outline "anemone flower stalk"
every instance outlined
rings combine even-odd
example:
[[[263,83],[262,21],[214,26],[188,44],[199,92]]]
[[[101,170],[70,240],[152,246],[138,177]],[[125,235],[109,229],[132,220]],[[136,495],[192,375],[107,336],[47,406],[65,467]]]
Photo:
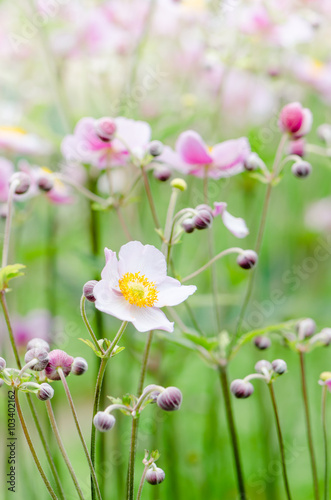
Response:
[[[9,243],[10,241],[11,225],[13,213],[13,203],[15,191],[20,182],[17,178],[11,182],[8,195],[8,210],[6,220],[4,238],[3,244],[2,259],[2,268],[6,267],[8,262]]]
[[[141,166],[141,172],[143,180],[145,190],[151,213],[154,223],[156,229],[160,229],[160,224],[156,210],[154,201],[153,196],[151,191],[147,173],[144,166]]]
[[[328,466],[328,455],[327,432],[327,428],[326,409],[326,405],[328,386],[324,385],[322,392],[322,424],[323,430],[324,452],[324,500],[328,500],[329,498],[328,489],[329,491]]]
[[[44,483],[50,495],[53,500],[57,500],[57,497],[50,483],[49,482],[41,465],[34,447],[27,428],[20,404],[17,390],[15,390],[15,402],[17,411],[23,432],[32,455],[35,463],[41,476]]]
[[[114,206],[118,219],[125,235],[128,241],[132,240],[133,239],[131,235],[130,231],[128,228],[122,213],[120,206],[116,203],[115,202]],[[114,196],[113,195],[112,185],[111,172],[111,168],[109,167],[106,169],[106,173],[108,181],[109,191],[110,197]]]
[[[102,500],[102,499],[95,471],[92,463],[91,458],[86,445],[81,429],[78,419],[77,413],[74,404],[66,378],[62,368],[58,367],[57,370],[65,390],[66,394],[72,413],[78,433],[89,465],[96,493],[98,500]]]

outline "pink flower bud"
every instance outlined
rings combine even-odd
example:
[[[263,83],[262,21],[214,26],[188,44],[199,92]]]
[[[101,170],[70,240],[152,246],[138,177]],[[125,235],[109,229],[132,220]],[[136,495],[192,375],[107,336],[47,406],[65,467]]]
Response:
[[[185,232],[188,233],[192,233],[194,231],[195,227],[194,222],[192,218],[187,218],[189,219],[185,219],[182,223],[182,226]]]
[[[271,346],[271,342],[269,338],[265,336],[258,336],[254,338],[254,343],[257,348],[261,350],[263,350],[267,349]]]
[[[149,144],[148,149],[149,154],[153,156],[154,157],[160,156],[162,153],[164,148],[163,144],[159,141],[158,140],[154,140]]]
[[[316,329],[316,324],[314,320],[310,318],[307,318],[297,323],[296,327],[298,334],[298,338],[301,340],[311,337],[315,333]]]
[[[157,405],[162,409],[166,411],[174,411],[179,409],[181,405],[182,401],[182,393],[178,388],[174,387],[167,387],[163,392],[158,395],[157,400]]]
[[[17,180],[20,181],[15,190],[15,194],[19,194],[18,195],[26,193],[30,187],[31,181],[30,182],[30,178],[26,173],[20,172],[16,172],[18,173],[13,174],[10,179],[10,183]]]
[[[305,161],[296,161],[292,166],[291,170],[294,176],[298,177],[299,178],[304,178],[310,175],[312,168],[311,164]]]
[[[49,353],[49,360],[48,364],[45,369],[46,377],[52,380],[60,380],[60,377],[58,373],[58,368],[62,369],[65,377],[69,375],[74,358],[63,351],[58,349],[55,349]]]
[[[40,338],[34,338],[30,340],[27,345],[27,350],[29,350],[35,348],[42,348],[46,350],[48,352],[50,351],[50,347],[48,343],[44,340]]]
[[[205,229],[211,226],[213,220],[213,216],[210,210],[204,209],[206,208],[203,208],[199,209],[198,214],[194,216],[193,221],[194,227],[199,230]]]
[[[245,250],[244,252],[237,257],[237,264],[242,268],[247,270],[248,269],[252,269],[256,264],[258,260],[258,256],[256,252],[252,250]]]
[[[160,483],[164,481],[165,477],[165,472],[160,468],[155,466],[148,469],[146,475],[146,480],[149,484],[154,485],[160,484]]]
[[[72,374],[76,375],[80,375],[84,374],[87,370],[88,368],[88,364],[86,360],[84,358],[80,357],[75,357],[71,367],[71,370]]]
[[[54,390],[49,383],[42,383],[37,394],[37,398],[43,401],[44,401],[48,400],[52,398],[54,394]]]
[[[103,411],[99,411],[94,417],[93,422],[95,427],[101,432],[105,432],[111,429],[115,424],[116,420],[114,416]]]
[[[305,135],[310,131],[312,124],[312,116],[311,111],[307,108],[303,108],[301,104],[297,102],[293,102],[285,106],[281,111],[279,121],[279,126],[282,132],[288,132],[292,137],[297,138],[303,137]]]
[[[285,361],[281,359],[277,359],[273,361],[272,362],[272,368],[274,372],[280,375],[286,372],[287,370],[287,365]]]
[[[33,360],[35,359],[37,361],[31,366],[30,367],[31,369],[36,371],[40,371],[45,369],[47,365],[49,360],[49,356],[47,350],[44,349],[39,347],[37,347],[27,351],[25,355],[25,363],[29,363]]]
[[[264,374],[264,373],[267,369],[268,373],[271,369],[272,371],[272,366],[270,362],[266,360],[259,360],[255,365],[255,370],[257,373]]]
[[[249,171],[253,171],[259,168],[259,158],[258,154],[253,152],[249,154],[244,163],[244,166],[245,170]]]
[[[241,379],[236,379],[234,380],[233,380],[230,386],[230,390],[235,397],[240,399],[244,399],[247,398],[252,395],[254,391],[254,387],[253,386],[249,381],[245,381]]]
[[[97,135],[102,141],[107,142],[113,137],[116,132],[117,128],[115,121],[111,118],[105,117],[98,120],[97,121],[95,127],[95,131]]]
[[[4,358],[0,357],[0,372],[4,370],[6,367],[6,362]]]
[[[165,165],[157,165],[153,170],[153,176],[158,180],[162,182],[164,182],[168,180],[171,176],[171,171],[169,167]]]
[[[91,302],[95,302],[96,300],[93,293],[94,286],[99,282],[95,280],[91,280],[86,283],[85,284],[83,288],[83,293],[86,299]]]
[[[49,175],[45,174],[45,175],[40,176],[38,180],[38,186],[41,191],[48,192],[52,190],[54,186],[54,182],[53,178]]]
[[[305,155],[305,149],[306,143],[305,139],[301,138],[291,141],[290,142],[288,148],[288,153],[292,155],[296,155],[302,157]]]

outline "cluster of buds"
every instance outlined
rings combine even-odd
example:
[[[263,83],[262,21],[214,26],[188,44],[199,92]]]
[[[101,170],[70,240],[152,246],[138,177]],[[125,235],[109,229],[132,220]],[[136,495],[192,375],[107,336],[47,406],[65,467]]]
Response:
[[[206,229],[211,227],[215,214],[213,209],[206,204],[200,204],[193,210],[191,212],[192,217],[186,218],[182,221],[182,227],[186,233],[192,233],[195,229],[200,230]]]
[[[145,456],[142,462],[145,467],[145,478],[148,483],[152,485],[156,485],[163,482],[165,478],[165,472],[161,468],[157,467],[155,463],[158,459],[160,455],[157,450],[151,452],[149,457],[149,452],[145,449]]]
[[[320,332],[316,333],[316,324],[314,320],[310,318],[305,319],[301,320],[296,324],[296,332],[285,332],[282,334],[285,341],[294,351],[299,352],[308,352],[319,346],[328,346],[331,342],[331,328],[323,328]]]
[[[264,360],[258,361],[255,366],[255,372],[257,373],[250,374],[243,379],[237,379],[233,380],[230,386],[231,391],[235,397],[240,399],[244,399],[252,395],[254,391],[254,387],[250,381],[254,379],[262,379],[268,384],[272,383],[274,379],[283,374],[287,371],[287,365],[285,361],[281,359],[277,359],[271,362]]]
[[[260,350],[264,350],[268,349],[271,345],[271,341],[267,336],[261,335],[260,336],[256,336],[253,341],[255,346]]]
[[[113,403],[103,411],[99,411],[94,417],[93,421],[96,428],[101,432],[105,432],[111,429],[115,425],[116,419],[111,413],[116,410],[121,410],[122,412],[135,418],[139,415],[148,404],[155,403],[164,411],[174,411],[179,410],[182,402],[182,393],[177,387],[169,387],[165,388],[157,385],[147,385],[139,398],[132,395],[119,399],[108,397]]]

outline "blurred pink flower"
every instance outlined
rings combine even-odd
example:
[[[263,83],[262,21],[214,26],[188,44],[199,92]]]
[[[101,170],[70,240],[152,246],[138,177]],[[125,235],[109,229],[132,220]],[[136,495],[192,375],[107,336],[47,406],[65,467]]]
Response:
[[[282,108],[279,119],[279,126],[282,132],[286,132],[290,134],[293,138],[298,139],[309,133],[312,125],[312,115],[311,111],[307,108],[303,108],[299,102],[294,102],[289,104],[288,104]]]
[[[106,264],[101,274],[102,279],[94,286],[93,293],[96,299],[95,304],[97,309],[125,321],[132,322],[136,329],[141,332],[157,329],[173,332],[174,324],[170,322],[159,308],[166,306],[175,306],[184,301],[197,290],[195,286],[182,286],[178,280],[167,276],[167,267],[164,255],[152,245],[144,245],[137,241],[132,241],[121,247],[118,261],[115,253],[107,248],[105,250]]]
[[[9,189],[9,182],[10,178],[14,172],[14,167],[12,163],[8,160],[4,158],[0,158],[0,202],[6,202],[8,197]]]
[[[306,226],[314,231],[331,232],[331,197],[327,197],[314,202],[308,206],[305,215],[305,222]]]
[[[15,340],[18,346],[26,347],[26,344],[32,339],[36,337],[41,338],[47,342],[51,341],[52,318],[49,310],[37,309],[31,311],[25,316],[20,316],[18,315],[13,318],[13,332]]]
[[[11,152],[18,154],[45,155],[50,153],[51,151],[50,145],[35,134],[31,134],[20,128],[8,126],[0,126],[0,150]]]

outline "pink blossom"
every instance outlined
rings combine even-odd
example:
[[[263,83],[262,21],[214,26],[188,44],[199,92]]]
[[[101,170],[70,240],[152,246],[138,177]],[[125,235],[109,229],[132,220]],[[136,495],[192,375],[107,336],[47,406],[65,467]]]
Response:
[[[63,370],[64,376],[68,376],[71,370],[72,363],[74,362],[74,358],[63,351],[58,349],[49,352],[49,360],[48,364],[45,369],[45,373],[47,377],[52,380],[60,380],[60,376],[58,372],[58,368],[61,368]]]
[[[32,310],[25,316],[15,316],[13,319],[13,332],[15,340],[18,346],[22,346],[26,347],[26,345],[29,341],[37,336],[45,341],[49,342],[51,337],[52,319],[48,310]]]
[[[0,150],[11,152],[18,154],[22,154],[41,155],[49,154],[51,151],[50,145],[38,136],[34,134],[28,133],[24,130],[18,127],[2,126],[0,129]]]
[[[303,108],[299,102],[295,102],[285,105],[280,113],[279,122],[279,126],[282,132],[286,132],[290,134],[293,138],[300,138],[309,133],[312,125],[312,115],[311,111],[307,108]]]
[[[160,308],[166,306],[175,306],[184,301],[197,290],[195,286],[182,286],[179,281],[167,275],[167,267],[164,255],[152,245],[144,245],[137,241],[132,241],[121,247],[118,260],[115,252],[105,248],[106,264],[101,274],[101,280],[94,286],[93,293],[96,299],[95,304],[97,309],[125,321],[132,322],[136,329],[141,332],[157,329],[173,332],[174,324],[170,322]]]
[[[227,209],[227,203],[223,202],[215,202],[214,205],[213,216],[221,215],[225,227],[233,234],[238,238],[242,238],[246,237],[249,233],[249,231],[244,220],[245,219],[235,217],[229,213],[226,209]]]

